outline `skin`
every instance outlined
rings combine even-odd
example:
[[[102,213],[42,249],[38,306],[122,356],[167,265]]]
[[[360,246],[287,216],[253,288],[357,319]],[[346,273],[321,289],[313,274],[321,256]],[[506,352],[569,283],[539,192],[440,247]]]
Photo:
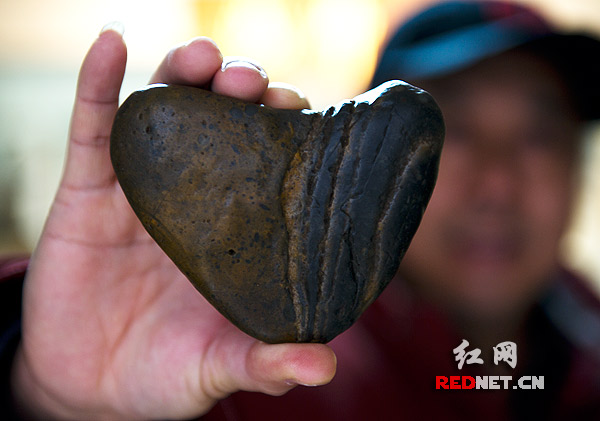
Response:
[[[329,346],[317,344],[267,345],[247,336],[231,325],[203,299],[145,232],[130,208],[118,184],[109,159],[109,135],[126,64],[126,47],[120,35],[111,29],[102,33],[92,46],[81,67],[71,126],[65,170],[41,238],[33,255],[25,283],[22,342],[16,355],[12,379],[16,402],[31,419],[109,419],[190,418],[208,411],[216,401],[238,390],[258,391],[275,395],[283,394],[298,384],[315,385],[329,383],[335,372],[336,358]],[[235,61],[223,67],[223,58],[217,46],[207,38],[198,38],[169,52],[150,82],[173,83],[204,87],[225,95],[287,108],[307,108],[308,102],[298,91],[282,86],[268,87],[268,79],[264,71],[252,63]]]
[[[445,116],[447,131],[437,184],[421,225],[401,265],[400,273],[422,297],[442,309],[472,343],[489,346],[516,336],[526,315],[542,289],[546,287],[558,265],[559,241],[569,221],[576,186],[580,124],[561,79],[547,63],[524,53],[512,52],[483,62],[465,71],[442,79],[419,82],[437,99]]]

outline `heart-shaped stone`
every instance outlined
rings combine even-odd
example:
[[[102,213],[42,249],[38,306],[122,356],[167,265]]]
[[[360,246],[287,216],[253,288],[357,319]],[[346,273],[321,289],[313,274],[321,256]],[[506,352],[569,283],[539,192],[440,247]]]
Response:
[[[111,159],[123,191],[147,231],[210,303],[243,331],[266,342],[327,342],[349,327],[376,298],[393,277],[419,223],[434,186],[444,134],[443,118],[435,102],[425,91],[395,80],[322,112],[278,109],[244,102],[192,87],[153,85],[132,94],[118,110],[111,136]]]

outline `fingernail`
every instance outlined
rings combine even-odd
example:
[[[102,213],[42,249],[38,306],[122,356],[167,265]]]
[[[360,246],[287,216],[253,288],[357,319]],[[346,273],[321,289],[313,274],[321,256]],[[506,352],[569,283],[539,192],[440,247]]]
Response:
[[[103,26],[100,32],[100,34],[110,30],[115,32],[119,34],[122,37],[124,34],[125,29],[123,23],[122,23],[118,21],[112,21],[114,22],[110,22]]]
[[[244,58],[231,57],[224,58],[221,69],[222,72],[229,68],[238,67],[243,67],[251,69],[258,71],[263,78],[267,78],[267,73],[262,67],[255,63],[249,60]]]
[[[320,386],[317,384],[310,384],[299,382],[296,380],[289,379],[284,382],[289,386],[296,386],[301,385],[299,386],[313,387]]]

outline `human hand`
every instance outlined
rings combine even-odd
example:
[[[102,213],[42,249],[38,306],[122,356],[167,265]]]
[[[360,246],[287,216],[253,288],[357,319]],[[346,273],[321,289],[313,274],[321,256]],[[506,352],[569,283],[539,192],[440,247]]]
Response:
[[[328,346],[317,344],[289,344],[267,345],[242,333],[211,307],[180,272],[144,230],[129,206],[116,179],[109,157],[109,136],[125,68],[126,48],[119,34],[110,30],[102,33],[92,46],[82,65],[72,119],[65,171],[39,243],[32,257],[25,284],[23,311],[23,337],[13,367],[13,388],[17,404],[31,416],[41,418],[112,419],[189,418],[207,412],[216,401],[238,390],[258,391],[275,395],[284,393],[298,384],[325,384],[334,376],[335,356]],[[281,88],[267,88],[268,80],[263,71],[240,60],[222,68],[222,54],[209,39],[197,39],[170,52],[153,76],[152,81],[208,87],[219,93],[279,107],[304,108],[307,101],[292,90]]]

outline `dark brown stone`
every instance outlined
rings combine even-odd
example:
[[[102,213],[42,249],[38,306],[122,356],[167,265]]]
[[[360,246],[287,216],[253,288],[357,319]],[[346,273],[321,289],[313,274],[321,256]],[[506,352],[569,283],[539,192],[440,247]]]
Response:
[[[434,186],[444,132],[441,114],[431,96],[417,88],[395,80],[322,112],[277,109],[248,103],[192,87],[155,85],[133,93],[118,110],[111,137],[111,159],[123,191],[144,227],[195,286],[226,317],[248,334],[267,342],[327,342],[349,327],[383,290],[394,275],[418,225]]]

